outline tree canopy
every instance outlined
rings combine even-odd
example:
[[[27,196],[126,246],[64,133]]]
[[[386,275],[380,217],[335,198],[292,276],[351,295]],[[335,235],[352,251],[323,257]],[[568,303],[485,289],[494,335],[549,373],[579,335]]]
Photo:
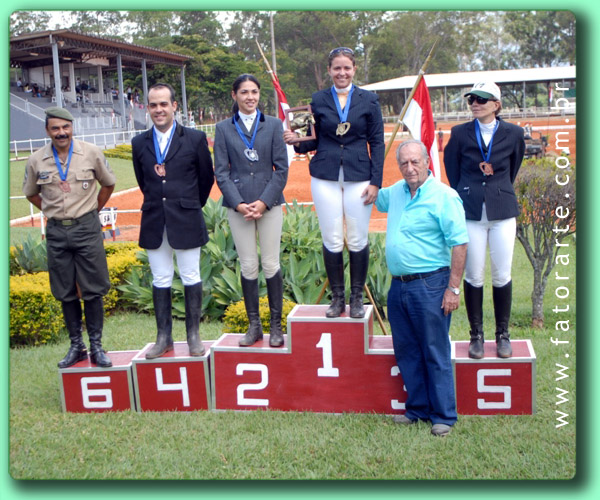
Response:
[[[416,74],[434,42],[438,42],[436,52],[427,71],[437,73],[575,64],[575,17],[570,11],[512,11],[508,12],[432,11],[292,11],[269,12],[251,11],[220,12],[216,11],[147,11],[60,11],[52,14],[40,11],[18,11],[11,14],[10,36],[48,29],[67,28],[90,34],[113,37],[139,44],[189,55],[194,58],[186,67],[186,86],[190,108],[211,107],[218,114],[227,112],[231,106],[230,91],[232,82],[240,73],[255,73],[262,83],[263,100],[274,113],[271,81],[258,50],[256,40],[270,59],[271,55],[271,21],[273,25],[277,64],[276,71],[291,106],[307,102],[313,92],[330,84],[327,72],[327,57],[330,50],[341,45],[355,49],[357,66],[356,81],[359,85],[410,74]],[[178,71],[167,67],[155,67],[148,73],[151,80],[165,79],[177,87],[179,83]],[[126,72],[128,83],[140,87],[140,75]]]

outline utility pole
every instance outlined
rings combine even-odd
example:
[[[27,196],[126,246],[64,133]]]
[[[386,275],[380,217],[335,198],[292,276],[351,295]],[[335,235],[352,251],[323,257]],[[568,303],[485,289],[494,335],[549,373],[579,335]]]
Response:
[[[277,74],[276,57],[275,43],[274,32],[274,12],[270,12],[269,16],[270,22],[271,49],[272,57],[272,69],[274,74]],[[279,105],[277,94],[275,90],[274,91],[275,113],[276,117],[278,115]]]

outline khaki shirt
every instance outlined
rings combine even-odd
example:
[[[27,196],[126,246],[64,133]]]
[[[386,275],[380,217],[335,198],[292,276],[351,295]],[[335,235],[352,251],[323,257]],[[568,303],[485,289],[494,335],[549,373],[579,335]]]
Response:
[[[80,217],[98,208],[96,180],[102,186],[113,186],[116,182],[116,178],[102,152],[97,146],[81,141],[73,139],[73,152],[67,176],[67,181],[70,187],[70,192],[64,192],[60,185],[60,177],[55,161],[51,144],[46,145],[31,156],[26,165],[22,191],[27,196],[40,195],[42,199],[42,211],[48,218],[65,219],[72,219]]]

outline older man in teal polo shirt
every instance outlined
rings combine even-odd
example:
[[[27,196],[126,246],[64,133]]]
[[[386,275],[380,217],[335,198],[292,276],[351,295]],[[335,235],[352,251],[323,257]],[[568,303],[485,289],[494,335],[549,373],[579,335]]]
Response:
[[[378,210],[388,213],[386,244],[387,265],[393,278],[388,297],[388,316],[391,326],[395,356],[408,394],[405,414],[396,416],[395,421],[402,424],[412,424],[419,420],[430,421],[432,425],[431,433],[437,436],[447,436],[457,419],[450,349],[449,331],[451,312],[458,308],[460,287],[466,256],[468,237],[462,201],[455,191],[431,175],[427,150],[420,141],[410,140],[402,143],[397,149],[397,160],[404,179],[380,191],[376,203]]]

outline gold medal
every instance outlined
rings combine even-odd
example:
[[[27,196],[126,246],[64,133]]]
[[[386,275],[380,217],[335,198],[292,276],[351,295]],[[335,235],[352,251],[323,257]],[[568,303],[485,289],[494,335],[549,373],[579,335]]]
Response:
[[[72,192],[71,191],[70,184],[66,181],[60,181],[59,185],[60,185],[61,190],[66,193]]]
[[[155,172],[156,172],[158,176],[163,177],[166,175],[165,165],[164,163],[162,164],[157,164],[154,166]]]
[[[336,132],[336,135],[341,136],[345,135],[348,131],[351,125],[350,122],[344,122],[338,124]]]
[[[480,170],[482,171],[484,175],[492,175],[494,174],[492,166],[492,164],[484,161],[479,164]]]

